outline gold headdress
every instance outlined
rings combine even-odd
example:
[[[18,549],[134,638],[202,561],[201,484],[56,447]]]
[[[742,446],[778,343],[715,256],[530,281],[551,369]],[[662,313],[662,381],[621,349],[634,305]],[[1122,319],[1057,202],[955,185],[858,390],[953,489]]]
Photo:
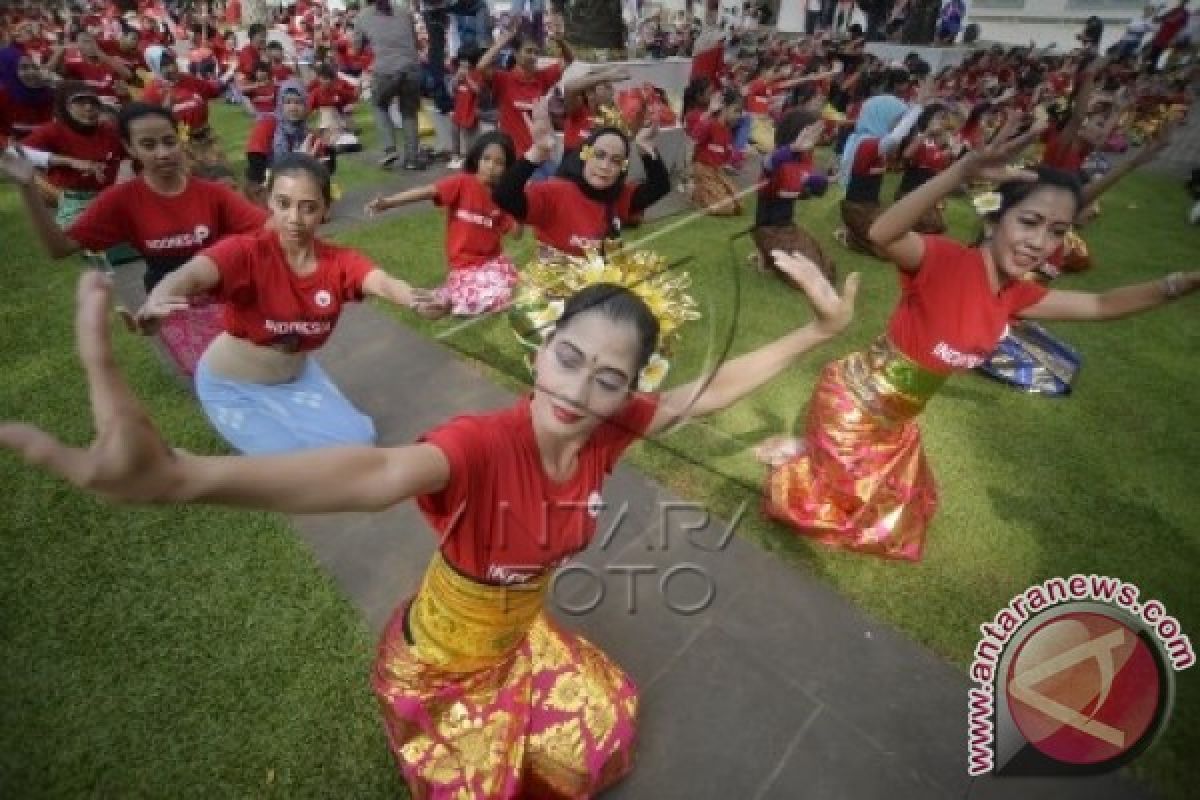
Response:
[[[627,288],[643,300],[659,322],[659,348],[640,375],[637,388],[642,391],[653,391],[659,386],[669,370],[668,357],[679,340],[681,328],[686,322],[700,318],[696,302],[687,292],[690,285],[690,276],[671,267],[665,258],[654,252],[628,250],[617,245],[610,253],[589,248],[583,256],[560,255],[548,258],[539,257],[528,265],[522,273],[521,284],[510,311],[510,321],[519,340],[531,349],[537,348],[552,330],[570,296],[586,287],[600,283],[609,283]]]

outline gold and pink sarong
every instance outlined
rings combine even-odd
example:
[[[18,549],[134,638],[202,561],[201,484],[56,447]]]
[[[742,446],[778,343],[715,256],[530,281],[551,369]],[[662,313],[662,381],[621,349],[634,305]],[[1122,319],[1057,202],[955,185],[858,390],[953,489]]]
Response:
[[[886,338],[880,338],[864,352],[857,352],[824,367],[808,409],[803,452],[769,472],[765,489],[765,513],[824,544],[885,557],[915,561],[921,558],[927,526],[938,505],[935,483],[921,445],[916,417],[947,377],[924,369],[900,353]]]
[[[561,629],[544,614],[544,598],[550,584],[549,574],[531,583],[505,587],[480,583],[461,575],[436,553],[417,596],[392,616],[379,647],[371,681],[383,711],[390,746],[415,800],[496,800],[514,798],[587,798],[621,779],[631,769],[638,699],[636,687],[626,674],[589,641]]]

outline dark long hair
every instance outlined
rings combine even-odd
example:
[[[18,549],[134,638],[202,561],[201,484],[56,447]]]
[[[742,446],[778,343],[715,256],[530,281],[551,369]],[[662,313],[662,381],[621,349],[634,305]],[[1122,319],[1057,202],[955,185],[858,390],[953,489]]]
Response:
[[[1076,176],[1060,170],[1043,166],[1030,168],[1037,174],[1037,181],[1013,180],[1002,182],[996,189],[1001,198],[1000,208],[984,217],[988,222],[996,223],[1013,208],[1020,204],[1039,190],[1045,188],[1053,188],[1068,191],[1074,197],[1077,214],[1082,204],[1082,185]]]
[[[658,347],[659,324],[657,319],[643,300],[631,290],[617,284],[597,283],[584,288],[569,297],[565,303],[563,311],[556,323],[555,330],[563,330],[576,315],[588,312],[599,312],[614,322],[632,324],[638,333],[639,350],[632,383],[636,386],[638,374],[647,364]]]

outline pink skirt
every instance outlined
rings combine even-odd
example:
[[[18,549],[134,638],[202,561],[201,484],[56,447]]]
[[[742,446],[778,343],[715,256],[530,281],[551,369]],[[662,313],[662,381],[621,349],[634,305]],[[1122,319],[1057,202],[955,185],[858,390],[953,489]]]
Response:
[[[452,269],[447,277],[445,284],[437,290],[439,299],[450,305],[450,313],[456,316],[473,316],[506,310],[510,305],[519,276],[514,264],[507,256],[501,255],[477,267]]]
[[[198,362],[211,342],[224,330],[223,321],[224,305],[209,298],[194,298],[188,310],[173,313],[164,320],[159,331],[159,336],[171,360],[180,372],[190,378],[194,376]]]

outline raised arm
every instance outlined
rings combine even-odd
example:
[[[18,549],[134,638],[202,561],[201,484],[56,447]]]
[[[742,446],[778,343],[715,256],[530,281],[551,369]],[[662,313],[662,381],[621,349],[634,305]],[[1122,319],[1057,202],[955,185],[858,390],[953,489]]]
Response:
[[[89,447],[76,449],[35,427],[12,423],[0,424],[0,446],[14,450],[30,464],[56,474],[79,487],[116,502],[143,504],[204,503],[296,513],[381,510],[414,496],[443,489],[449,477],[449,465],[439,448],[426,444],[394,448],[349,447],[315,450],[288,455],[263,457],[203,457],[169,448],[116,365],[109,338],[108,311],[111,290],[109,280],[98,272],[88,272],[80,279],[77,314],[78,350],[86,372],[96,437]]]
[[[531,115],[525,117],[532,136],[532,144],[527,152],[506,170],[493,190],[493,198],[497,205],[519,221],[524,222],[528,214],[528,203],[525,192],[526,185],[540,164],[552,156],[557,145],[548,109],[548,96],[544,96],[534,104]]]
[[[635,188],[631,201],[631,210],[636,213],[643,211],[670,193],[670,179],[668,171],[656,149],[656,138],[659,127],[655,124],[649,124],[642,127],[635,138],[635,143],[642,155],[642,162],[646,180]]]
[[[798,357],[839,334],[851,322],[859,280],[858,273],[850,274],[845,283],[840,297],[815,264],[804,256],[775,251],[773,255],[778,266],[791,280],[802,288],[816,314],[816,320],[764,346],[722,364],[714,370],[687,384],[665,392],[646,435],[652,435],[685,421],[710,414],[729,407],[778,375]]]
[[[478,71],[486,76],[492,72],[494,64],[501,51],[509,45],[515,37],[518,31],[518,27],[512,27],[501,34],[481,57],[476,67]]]
[[[875,220],[868,233],[871,242],[883,251],[887,258],[902,269],[912,271],[920,267],[924,254],[924,241],[914,230],[922,216],[966,181],[1003,167],[1028,146],[1040,132],[1036,127],[1022,134],[1017,132],[1020,120],[1014,117],[1006,123],[1003,129],[983,148],[969,153],[942,172],[896,202]]]

